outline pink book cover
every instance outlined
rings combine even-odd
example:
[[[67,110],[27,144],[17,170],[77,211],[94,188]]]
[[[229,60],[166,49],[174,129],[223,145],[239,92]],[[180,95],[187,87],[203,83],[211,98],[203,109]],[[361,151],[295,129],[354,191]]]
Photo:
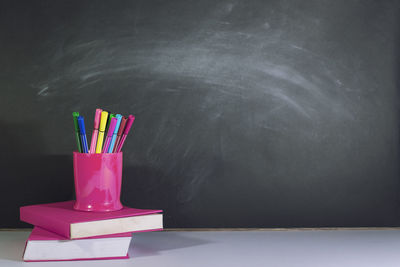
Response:
[[[134,208],[124,207],[120,210],[111,212],[96,212],[78,211],[73,209],[74,200],[70,201],[52,203],[24,206],[20,208],[20,220],[45,229],[63,236],[70,239],[70,224],[77,223],[95,221],[129,217],[152,214],[158,213],[162,213],[162,210],[136,209]],[[161,229],[149,229],[149,231],[163,230]]]
[[[28,241],[37,240],[35,241],[46,240],[69,240],[68,238],[61,236],[37,226],[35,226],[27,240],[25,246],[25,250]],[[126,254],[128,255],[121,257],[115,257],[91,258],[85,258],[54,260],[23,260],[26,262],[31,262],[52,261],[67,261],[88,260],[97,260],[118,259],[128,259],[130,255]],[[129,237],[133,234],[129,233],[122,233],[118,234],[107,235],[99,237],[95,237],[85,238],[88,239],[100,238],[109,237]]]

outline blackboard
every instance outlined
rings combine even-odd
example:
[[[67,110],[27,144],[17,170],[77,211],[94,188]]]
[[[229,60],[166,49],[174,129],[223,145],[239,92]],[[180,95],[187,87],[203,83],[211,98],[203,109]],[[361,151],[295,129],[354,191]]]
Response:
[[[124,147],[122,203],[131,207],[164,209],[166,227],[312,227],[335,226],[400,226],[399,139],[399,1],[265,1],[261,0],[197,1],[180,0],[174,1],[41,1],[1,1],[0,6],[0,162],[2,182],[0,193],[2,212],[0,227],[28,227],[19,221],[18,208],[23,205],[69,200],[74,197],[72,159],[75,144],[71,112],[78,111],[84,115],[90,126],[96,108],[136,115],[135,126]]]

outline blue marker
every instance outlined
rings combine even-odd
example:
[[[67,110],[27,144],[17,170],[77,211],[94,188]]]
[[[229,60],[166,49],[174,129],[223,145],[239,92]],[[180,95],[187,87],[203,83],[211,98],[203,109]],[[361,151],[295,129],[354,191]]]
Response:
[[[84,118],[81,116],[79,116],[77,120],[78,120],[79,129],[81,141],[82,147],[82,153],[88,153],[88,147],[86,135],[84,122]]]
[[[117,121],[113,134],[111,142],[108,150],[107,153],[112,153],[116,140],[117,136],[118,130],[119,129],[122,117],[122,115],[120,114],[118,114],[116,115]]]

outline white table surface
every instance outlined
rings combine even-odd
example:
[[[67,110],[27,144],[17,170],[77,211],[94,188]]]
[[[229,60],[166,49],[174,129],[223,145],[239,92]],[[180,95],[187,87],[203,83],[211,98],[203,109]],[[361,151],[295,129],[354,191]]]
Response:
[[[157,232],[140,233],[134,234],[130,249],[130,259],[124,260],[111,260],[60,262],[34,262],[26,263],[21,261],[25,240],[29,236],[29,231],[0,231],[0,267],[27,266],[72,266],[76,267],[107,266],[138,266],[142,267],[159,266],[167,267],[192,266],[227,266],[231,267],[262,266],[278,267],[282,266],[327,267],[336,266],[340,267],[353,266],[373,267],[400,266],[400,230],[334,230],[312,231],[244,231]]]

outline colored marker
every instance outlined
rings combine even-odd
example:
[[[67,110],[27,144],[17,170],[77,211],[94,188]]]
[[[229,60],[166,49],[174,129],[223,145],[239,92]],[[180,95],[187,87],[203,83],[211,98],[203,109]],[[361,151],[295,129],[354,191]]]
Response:
[[[111,119],[115,117],[115,114],[109,113],[109,115],[107,121],[106,128],[105,129],[105,133],[108,133],[108,131]]]
[[[78,122],[80,133],[82,148],[82,152],[84,153],[88,153],[88,147],[86,135],[84,122],[84,118],[81,116],[79,116],[77,120]]]
[[[113,150],[113,152],[114,154],[117,150],[118,145],[126,125],[127,119],[126,117],[122,117],[119,129],[118,130],[118,131],[115,143]]]
[[[91,140],[90,153],[95,153],[96,151],[96,145],[98,137],[98,130],[99,128],[101,115],[102,109],[96,109],[94,123],[94,128]]]
[[[73,119],[75,131],[76,140],[78,148],[78,150],[81,154],[82,152],[81,142],[80,138],[79,129],[77,118],[79,117],[79,112],[73,112],[72,115],[73,115]]]
[[[118,145],[117,151],[115,152],[120,152],[128,134],[130,130],[135,119],[136,118],[132,115],[129,115],[124,131],[120,141]]]
[[[110,121],[109,129],[108,130],[106,139],[103,150],[103,153],[108,153],[109,145],[110,147],[111,140],[113,136],[114,130],[116,126],[117,122],[117,118],[113,117],[115,118],[111,118]]]
[[[107,121],[108,113],[107,111],[102,111],[101,114],[100,125],[99,129],[98,138],[96,146],[96,153],[101,153],[102,149],[103,142],[104,138],[104,132],[106,125]]]
[[[107,149],[107,153],[112,153],[116,140],[117,135],[120,125],[122,117],[122,115],[121,114],[117,114],[116,117],[117,121],[116,124],[112,137],[110,145],[108,151]]]

